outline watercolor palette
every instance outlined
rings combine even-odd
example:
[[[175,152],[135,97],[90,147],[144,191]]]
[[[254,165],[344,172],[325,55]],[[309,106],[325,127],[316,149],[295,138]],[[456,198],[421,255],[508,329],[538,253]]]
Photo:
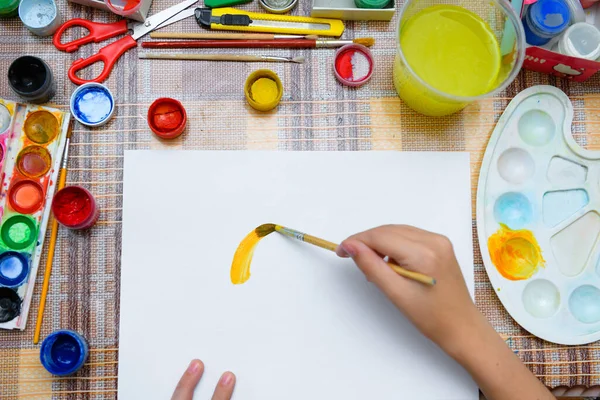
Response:
[[[52,108],[13,102],[0,99],[0,167],[2,179],[0,193],[0,329],[24,329],[32,297],[34,283],[41,255],[45,233],[50,211],[50,205],[66,140],[66,135],[70,121],[70,114]]]
[[[571,131],[573,108],[569,98],[560,90],[551,86],[536,86],[523,91],[514,98],[503,113],[492,135],[485,154],[481,170],[477,198],[477,226],[482,255],[488,275],[497,295],[513,318],[525,329],[542,339],[561,344],[582,344],[600,340],[600,153],[581,148],[574,140]]]

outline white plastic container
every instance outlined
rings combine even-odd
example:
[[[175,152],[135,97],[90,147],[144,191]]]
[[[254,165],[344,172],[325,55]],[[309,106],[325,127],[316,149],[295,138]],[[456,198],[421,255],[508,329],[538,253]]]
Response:
[[[555,51],[565,55],[590,60],[597,60],[600,56],[600,30],[593,25],[583,22],[579,22],[569,27],[560,38]]]
[[[19,6],[18,12],[21,20],[28,30],[39,36],[50,36],[56,31],[61,24],[61,19],[58,8],[54,0],[22,0]]]

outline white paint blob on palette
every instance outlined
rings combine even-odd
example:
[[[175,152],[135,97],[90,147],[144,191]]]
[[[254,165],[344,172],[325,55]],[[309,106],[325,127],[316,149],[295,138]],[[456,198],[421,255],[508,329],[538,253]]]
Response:
[[[600,340],[600,153],[581,148],[575,141],[571,133],[573,110],[570,100],[563,92],[553,86],[536,86],[523,91],[513,99],[501,117],[492,135],[485,154],[481,170],[477,198],[477,221],[480,246],[486,270],[497,295],[513,318],[525,329],[542,339],[561,344],[582,344]]]

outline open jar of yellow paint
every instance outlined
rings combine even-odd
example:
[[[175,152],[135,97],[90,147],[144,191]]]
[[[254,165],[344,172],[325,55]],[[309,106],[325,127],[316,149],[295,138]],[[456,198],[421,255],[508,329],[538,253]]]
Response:
[[[246,81],[244,89],[246,99],[253,108],[259,111],[269,111],[277,107],[281,99],[283,92],[283,86],[279,78],[275,72],[265,69],[261,69],[250,74]]]
[[[393,81],[399,96],[413,110],[429,116],[443,116],[457,112],[473,102],[502,90],[514,80],[522,65],[525,53],[525,35],[518,15],[506,0],[406,0],[400,12],[397,35],[397,51],[393,71]]]

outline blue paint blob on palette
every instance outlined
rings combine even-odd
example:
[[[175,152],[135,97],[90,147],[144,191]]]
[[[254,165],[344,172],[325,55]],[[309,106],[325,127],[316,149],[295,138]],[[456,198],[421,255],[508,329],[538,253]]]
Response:
[[[553,86],[536,86],[519,93],[506,108],[491,137],[482,163],[477,198],[477,222],[480,246],[485,267],[496,293],[509,313],[522,327],[542,339],[561,344],[583,344],[600,340],[600,152],[582,148],[575,141],[571,133],[573,108],[568,96]]]
[[[70,114],[52,108],[18,103],[0,99],[0,170],[2,178],[0,185],[0,329],[24,329],[26,324],[33,293],[33,288],[40,260],[50,209],[50,205],[66,140],[66,135],[70,121]]]

